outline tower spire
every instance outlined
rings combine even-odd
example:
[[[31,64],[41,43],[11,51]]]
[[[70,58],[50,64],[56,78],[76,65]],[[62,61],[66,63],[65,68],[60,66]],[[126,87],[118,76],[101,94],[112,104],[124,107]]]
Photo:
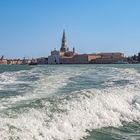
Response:
[[[62,52],[66,52],[68,50],[66,41],[65,30],[63,30],[63,34],[62,39],[60,51]]]
[[[66,40],[65,34],[65,30],[63,30],[63,35],[62,40]]]

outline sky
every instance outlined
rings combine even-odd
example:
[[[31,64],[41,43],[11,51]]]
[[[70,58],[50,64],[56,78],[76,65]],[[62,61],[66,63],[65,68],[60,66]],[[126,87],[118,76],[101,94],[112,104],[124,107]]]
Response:
[[[27,57],[27,58],[44,56],[45,57],[49,55],[51,50],[55,49],[60,49],[63,29],[65,29],[68,46],[71,50],[74,46],[77,53],[88,53],[111,52],[123,52],[126,56],[136,54],[140,51],[140,0],[0,0],[0,55],[3,55],[7,58],[20,58]]]

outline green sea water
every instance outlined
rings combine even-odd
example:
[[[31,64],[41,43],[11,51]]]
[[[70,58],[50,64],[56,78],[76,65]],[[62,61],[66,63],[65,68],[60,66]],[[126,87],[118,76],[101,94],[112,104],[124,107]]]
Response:
[[[40,66],[8,65],[10,66],[2,65],[0,67],[0,140],[140,140],[140,65],[131,65],[127,64],[123,65],[116,64],[114,65],[44,65]]]

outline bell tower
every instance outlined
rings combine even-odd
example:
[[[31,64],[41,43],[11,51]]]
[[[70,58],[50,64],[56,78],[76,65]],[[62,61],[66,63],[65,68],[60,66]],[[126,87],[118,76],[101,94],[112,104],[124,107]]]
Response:
[[[67,52],[68,50],[67,44],[66,41],[65,30],[63,30],[63,34],[62,39],[60,51],[63,52]]]

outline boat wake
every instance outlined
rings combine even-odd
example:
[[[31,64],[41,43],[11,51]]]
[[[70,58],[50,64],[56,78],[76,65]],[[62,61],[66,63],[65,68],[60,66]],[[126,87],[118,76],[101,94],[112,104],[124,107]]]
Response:
[[[18,99],[19,101],[19,96],[15,97],[17,99],[13,106],[1,109],[0,122],[0,138],[6,140],[12,139],[49,140],[79,140],[89,135],[89,131],[106,127],[119,127],[125,124],[132,122],[140,122],[140,80],[140,76],[139,72],[134,69],[108,68],[105,70],[110,72],[107,77],[104,77],[104,83],[99,83],[105,88],[94,88],[84,89],[82,86],[80,90],[71,91],[69,94],[57,94],[57,92],[63,91],[66,87],[72,85],[68,83],[76,84],[72,76],[78,77],[84,74],[92,78],[92,71],[85,72],[83,68],[83,73],[78,73],[79,69],[77,67],[75,74],[71,74],[69,69],[65,72],[59,75],[56,70],[54,75],[47,75],[42,78],[38,80],[38,84],[33,88],[34,91],[28,95],[34,95],[35,98],[29,98],[27,93],[23,95],[24,102],[17,104]],[[50,92],[52,96],[48,96],[47,91],[49,92],[48,88],[54,88]],[[49,78],[49,82],[45,87],[45,83]],[[105,75],[104,70],[99,73]],[[95,72],[97,73],[99,71],[99,67]],[[7,101],[12,99],[8,98]],[[28,103],[25,99],[28,99]]]

